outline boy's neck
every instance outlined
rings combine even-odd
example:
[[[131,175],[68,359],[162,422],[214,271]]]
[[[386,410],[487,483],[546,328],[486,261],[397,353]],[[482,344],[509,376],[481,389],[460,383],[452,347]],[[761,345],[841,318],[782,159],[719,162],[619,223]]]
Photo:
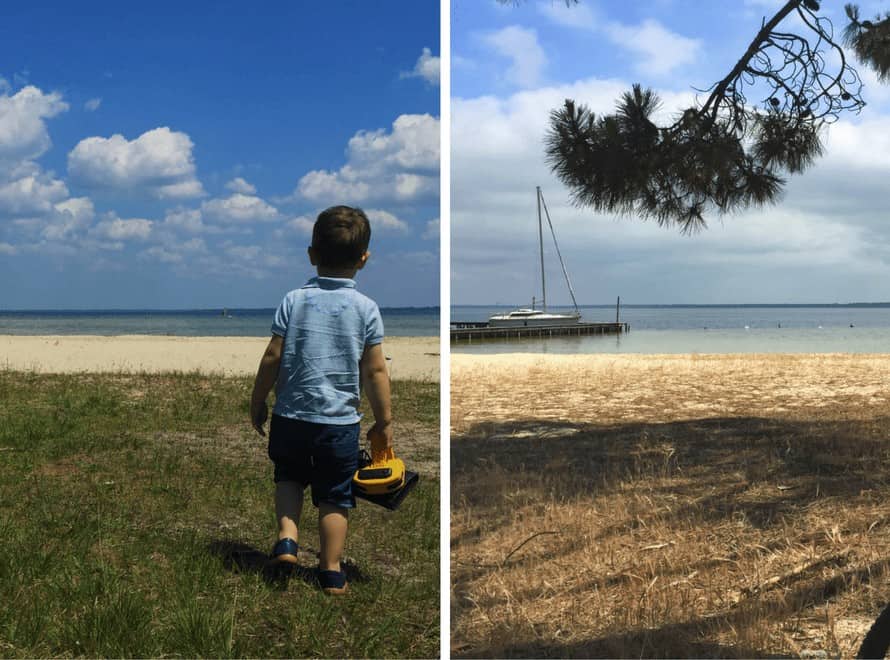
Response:
[[[357,269],[341,269],[322,267],[320,266],[316,268],[318,277],[342,278],[345,279],[354,279]]]

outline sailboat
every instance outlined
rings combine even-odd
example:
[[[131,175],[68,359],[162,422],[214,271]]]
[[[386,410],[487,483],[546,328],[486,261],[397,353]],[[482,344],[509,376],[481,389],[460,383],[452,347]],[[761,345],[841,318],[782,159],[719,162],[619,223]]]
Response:
[[[574,292],[563,260],[561,256],[552,223],[543,198],[540,186],[536,186],[536,190],[542,289],[542,309],[535,309],[534,297],[531,308],[520,308],[503,315],[494,315],[489,318],[489,327],[538,327],[571,325],[579,323],[581,316],[575,298]],[[547,312],[545,278],[543,251],[542,206],[544,210],[571,297],[573,302],[574,312],[565,314]]]

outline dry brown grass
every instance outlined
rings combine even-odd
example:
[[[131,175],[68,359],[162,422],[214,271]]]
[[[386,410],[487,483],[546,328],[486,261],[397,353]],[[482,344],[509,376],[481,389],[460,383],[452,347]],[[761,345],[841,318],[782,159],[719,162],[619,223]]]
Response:
[[[873,619],[890,597],[890,480],[890,356],[808,355],[718,356],[456,356],[452,356],[452,649],[455,656],[643,657],[795,657],[819,652],[850,657]]]

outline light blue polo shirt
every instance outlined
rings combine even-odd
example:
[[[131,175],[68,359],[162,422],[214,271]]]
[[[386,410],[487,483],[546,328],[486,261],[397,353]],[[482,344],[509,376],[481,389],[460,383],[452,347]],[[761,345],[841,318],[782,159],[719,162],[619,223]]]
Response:
[[[382,343],[384,334],[383,322],[376,302],[356,291],[354,279],[319,277],[311,279],[302,287],[287,294],[276,312],[271,332],[284,338],[282,354],[276,390],[276,403],[273,411],[275,415],[316,423],[345,425],[359,422],[360,384],[359,363],[366,346]]]

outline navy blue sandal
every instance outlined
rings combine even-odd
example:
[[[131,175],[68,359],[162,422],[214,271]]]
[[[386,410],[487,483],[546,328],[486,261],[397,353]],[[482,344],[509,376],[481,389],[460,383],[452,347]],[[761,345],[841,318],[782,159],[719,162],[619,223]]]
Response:
[[[341,595],[346,593],[348,586],[346,572],[341,566],[341,571],[319,570],[319,581],[322,588],[325,593],[333,595]]]
[[[282,563],[297,564],[297,559],[298,546],[297,542],[290,538],[286,538],[278,541],[272,551],[271,561],[274,563]]]

